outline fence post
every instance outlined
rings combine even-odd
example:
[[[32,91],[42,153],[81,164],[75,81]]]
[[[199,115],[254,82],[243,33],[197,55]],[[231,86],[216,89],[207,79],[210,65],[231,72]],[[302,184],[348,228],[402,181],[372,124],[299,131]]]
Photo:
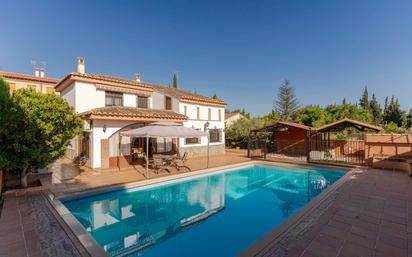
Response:
[[[307,134],[308,138],[307,143],[308,141],[306,157],[308,164],[310,161],[310,155],[312,142],[311,141],[311,131],[309,130],[308,129]]]
[[[248,141],[248,148],[247,155],[249,159],[250,157],[250,149],[251,141],[250,143],[251,139],[249,134]]]
[[[267,148],[267,141],[268,140],[264,139],[264,160],[266,160]]]

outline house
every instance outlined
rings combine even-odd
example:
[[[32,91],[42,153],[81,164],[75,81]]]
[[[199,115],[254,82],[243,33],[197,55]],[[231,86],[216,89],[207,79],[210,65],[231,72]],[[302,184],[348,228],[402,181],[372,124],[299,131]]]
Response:
[[[147,147],[144,138],[134,138],[120,137],[120,131],[141,127],[149,123],[161,121],[169,121],[181,123],[185,126],[209,132],[210,143],[209,154],[223,154],[225,150],[224,123],[223,117],[226,104],[225,102],[175,88],[143,82],[138,74],[131,80],[98,74],[85,73],[85,58],[78,58],[77,65],[77,72],[69,73],[55,86],[55,90],[84,118],[84,131],[82,137],[73,139],[68,154],[73,157],[82,154],[89,157],[88,165],[94,168],[108,168],[133,164],[135,160],[133,153],[139,153]],[[180,139],[156,138],[149,141],[149,155],[153,153],[162,153],[174,151],[179,148],[181,152],[187,152],[189,156],[207,156],[208,142],[207,137]]]
[[[225,112],[225,124],[226,126],[230,126],[238,120],[244,117],[241,113],[237,112]]]
[[[9,83],[10,91],[13,92],[18,89],[25,88],[31,88],[38,92],[45,93],[55,93],[54,86],[61,80],[55,78],[45,77],[45,70],[41,68],[35,68],[34,75],[30,75],[26,74],[12,72],[0,71],[0,75]]]

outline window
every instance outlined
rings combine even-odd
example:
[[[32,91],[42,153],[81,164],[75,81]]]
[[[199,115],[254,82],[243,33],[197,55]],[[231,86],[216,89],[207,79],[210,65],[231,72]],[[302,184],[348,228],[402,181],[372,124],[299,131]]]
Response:
[[[220,129],[210,129],[209,132],[209,139],[211,143],[220,142],[222,141],[222,130]]]
[[[208,108],[208,119],[210,122],[211,118],[211,108]]]
[[[196,137],[192,138],[187,138],[185,139],[185,143],[186,145],[195,144],[199,144],[200,142],[200,138]]]
[[[54,92],[55,92],[53,87],[47,87],[46,89],[46,93],[49,94],[54,94]]]
[[[187,106],[184,106],[184,115],[187,116]]]
[[[16,90],[16,84],[12,83],[9,83],[9,92],[12,93]]]
[[[148,97],[142,96],[137,96],[137,107],[140,108],[148,108],[149,106],[149,104]]]
[[[28,88],[36,91],[36,85],[32,85],[31,84],[27,85]]]
[[[165,96],[165,109],[168,110],[172,110],[172,98],[168,96]]]
[[[200,109],[201,108],[197,107],[197,120],[200,120]]]
[[[123,95],[122,93],[112,92],[106,91],[105,94],[105,102],[106,106],[123,106]]]
[[[218,111],[218,118],[220,122],[222,119],[221,110],[220,108]]]

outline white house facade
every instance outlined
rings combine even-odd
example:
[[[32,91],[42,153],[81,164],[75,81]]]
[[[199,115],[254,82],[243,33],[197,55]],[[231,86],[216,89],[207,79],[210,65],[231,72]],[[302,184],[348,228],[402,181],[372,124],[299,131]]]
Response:
[[[82,137],[73,139],[68,153],[73,157],[83,154],[89,157],[88,165],[94,168],[111,168],[134,164],[140,161],[134,154],[146,150],[145,140],[141,138],[120,137],[119,132],[138,127],[144,126],[150,123],[160,121],[171,121],[181,123],[185,126],[209,132],[210,146],[209,150],[210,154],[223,154],[225,146],[224,133],[224,111],[226,103],[217,99],[213,99],[179,89],[153,84],[141,82],[138,74],[135,80],[130,80],[95,74],[86,73],[84,59],[79,57],[77,71],[66,76],[56,85],[55,89],[84,119],[85,126]],[[207,155],[208,136],[199,138],[176,139],[164,138],[154,138],[149,141],[149,155],[155,153],[168,153],[180,149],[180,153],[186,152],[191,156],[203,156]]]

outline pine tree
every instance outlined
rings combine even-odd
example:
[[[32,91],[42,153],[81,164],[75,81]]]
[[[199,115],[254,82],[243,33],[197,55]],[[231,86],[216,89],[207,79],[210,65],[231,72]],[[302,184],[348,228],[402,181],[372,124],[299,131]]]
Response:
[[[173,88],[177,88],[178,87],[177,82],[177,76],[174,72],[172,80],[172,86]]]
[[[216,93],[210,98],[213,99],[218,100],[219,99]]]
[[[364,93],[363,91],[362,97],[359,101],[359,104],[362,109],[368,110],[369,108],[369,99],[367,87],[365,85]]]
[[[282,120],[287,120],[291,119],[292,115],[299,109],[299,105],[298,100],[294,92],[294,88],[291,86],[289,81],[285,80],[281,87],[280,86],[277,98],[274,103],[274,110],[280,113]]]
[[[347,98],[343,98],[342,103],[342,105],[346,105],[347,104],[346,99]]]
[[[380,124],[382,117],[381,111],[382,112],[380,105],[375,96],[373,93],[372,98],[369,104],[369,108],[373,118],[374,123],[376,124]]]

